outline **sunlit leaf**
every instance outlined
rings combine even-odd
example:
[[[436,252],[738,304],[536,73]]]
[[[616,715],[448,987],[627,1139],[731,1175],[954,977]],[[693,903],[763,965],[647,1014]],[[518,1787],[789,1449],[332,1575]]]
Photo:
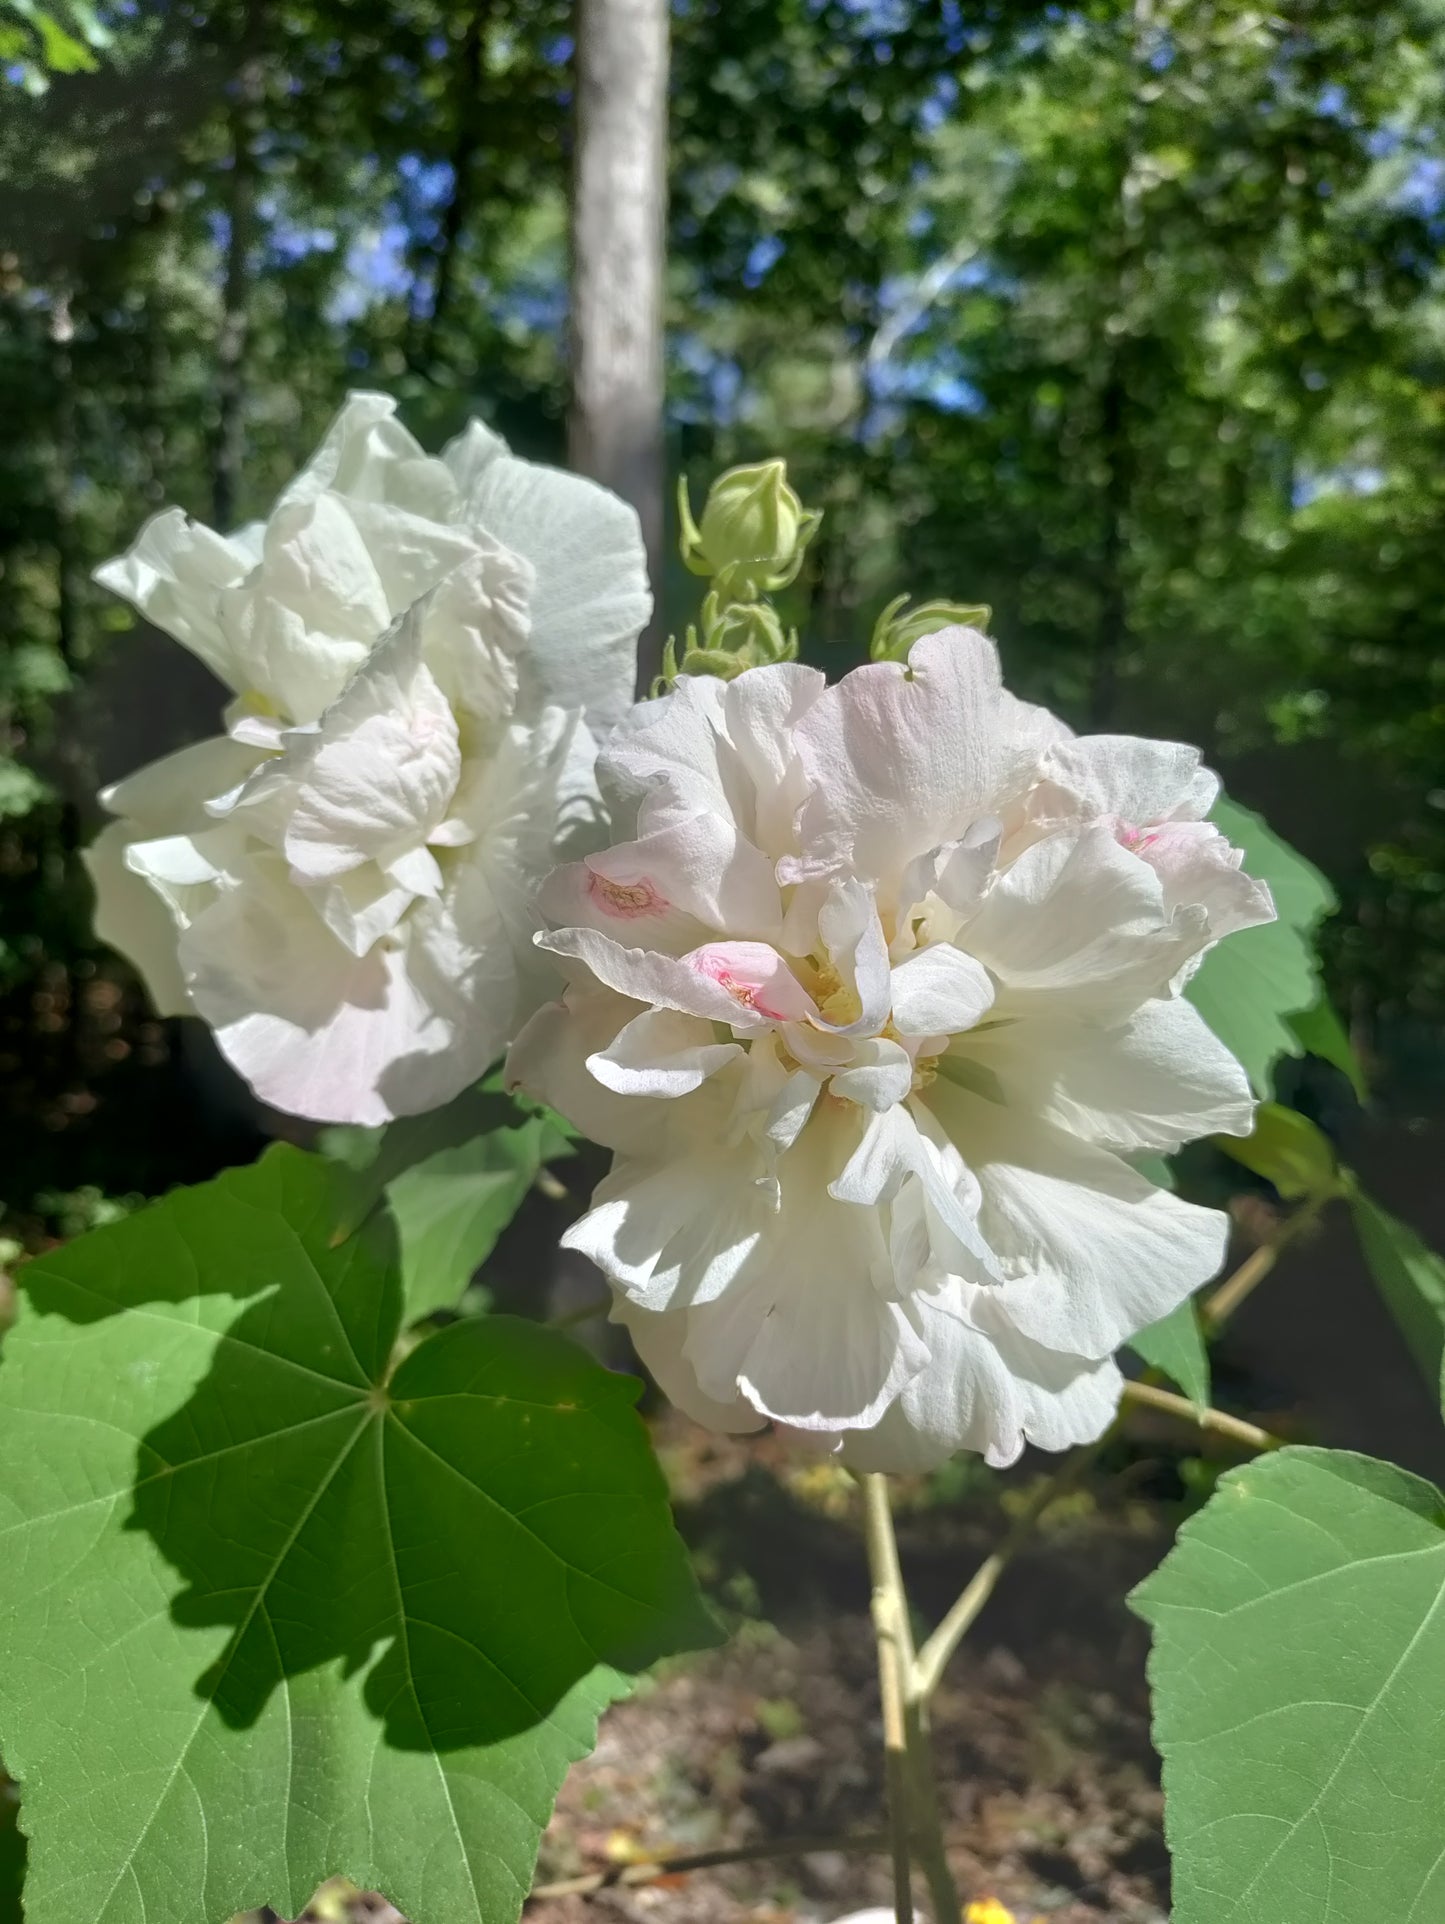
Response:
[[[1176,1548],[1130,1600],[1155,1631],[1151,1670],[1155,1742],[1163,1758],[1175,1924],[1356,1924],[1388,1919],[1422,1924],[1445,1915],[1441,1813],[1445,1808],[1445,1501],[1434,1487],[1387,1464],[1339,1452],[1287,1448],[1227,1474],[1204,1510],[1183,1527]]]
[[[1128,1345],[1144,1362],[1169,1377],[1197,1406],[1204,1407],[1210,1403],[1211,1385],[1209,1361],[1194,1300],[1190,1297],[1180,1304],[1167,1316],[1135,1335]]]
[[[518,1128],[497,1130],[427,1158],[395,1178],[387,1190],[388,1205],[396,1223],[408,1320],[415,1320],[456,1303],[529,1192],[540,1169],[547,1145],[548,1124],[533,1118]]]
[[[1210,817],[1231,842],[1244,850],[1246,871],[1269,884],[1278,916],[1275,922],[1233,933],[1209,952],[1185,991],[1213,1030],[1243,1065],[1258,1095],[1271,1094],[1270,1069],[1281,1054],[1299,1054],[1301,1045],[1287,1018],[1314,1006],[1320,990],[1313,936],[1318,924],[1335,906],[1334,896],[1320,871],[1272,832],[1256,814],[1221,798]]]
[[[606,1373],[554,1332],[507,1318],[466,1319],[432,1335],[393,1365],[402,1293],[382,1214],[348,1239],[337,1230],[342,1170],[282,1147],[257,1165],[166,1200],[32,1263],[0,1371],[0,1742],[22,1786],[30,1847],[27,1924],[215,1924],[263,1902],[292,1917],[330,1873],[382,1890],[417,1924],[502,1924],[518,1912],[553,1798],[567,1766],[592,1746],[597,1713],[656,1654],[710,1639],[627,1378]]]
[[[1273,1184],[1281,1197],[1288,1200],[1326,1196],[1339,1182],[1337,1161],[1331,1140],[1305,1115],[1278,1103],[1264,1102],[1256,1109],[1253,1132],[1247,1137],[1218,1136],[1212,1140],[1223,1153]]]
[[[1438,1387],[1445,1402],[1445,1383],[1442,1379],[1442,1362],[1445,1358],[1445,1258],[1424,1244],[1417,1234],[1353,1185],[1349,1196],[1355,1225],[1372,1277],[1433,1388]]]
[[[522,1106],[496,1091],[471,1089],[443,1108],[378,1129],[334,1128],[323,1133],[323,1148],[357,1173],[348,1219],[359,1222],[383,1197],[397,1229],[407,1322],[455,1304],[526,1197],[544,1162],[572,1154],[571,1141],[548,1110]]]

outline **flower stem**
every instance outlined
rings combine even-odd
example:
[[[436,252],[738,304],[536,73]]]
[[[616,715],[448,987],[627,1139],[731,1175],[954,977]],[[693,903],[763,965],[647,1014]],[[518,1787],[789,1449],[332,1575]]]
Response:
[[[872,1614],[877,1650],[884,1744],[885,1780],[893,1868],[895,1913],[899,1924],[912,1924],[910,1777],[904,1703],[905,1650],[911,1638],[894,1537],[886,1480],[881,1474],[869,1473],[860,1478],[863,1493],[865,1538],[872,1581]]]
[[[915,1850],[928,1885],[935,1924],[960,1924],[961,1904],[948,1862],[944,1840],[926,1703],[910,1690],[905,1698],[905,1736],[913,1802]]]
[[[916,1687],[918,1669],[885,1477],[871,1473],[862,1477],[866,1539],[873,1582],[873,1617],[878,1645],[891,1830],[894,1841],[895,1903],[900,1924],[912,1918],[909,1861],[916,1856],[929,1888],[934,1924],[958,1924],[961,1908],[944,1844],[928,1722],[927,1702]]]

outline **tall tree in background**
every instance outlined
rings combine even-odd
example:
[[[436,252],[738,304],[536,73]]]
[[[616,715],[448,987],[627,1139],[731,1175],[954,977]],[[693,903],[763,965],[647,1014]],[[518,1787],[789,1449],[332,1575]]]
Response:
[[[215,525],[226,530],[235,523],[245,455],[245,381],[254,252],[257,244],[258,138],[264,127],[264,11],[259,0],[247,0],[242,19],[238,71],[230,83],[228,124],[230,181],[226,213],[225,269],[216,356],[216,430],[212,486],[212,512]]]
[[[663,579],[665,457],[664,439],[663,284],[665,250],[668,0],[578,0],[576,37],[577,109],[572,228],[572,407],[568,429],[571,465],[615,490],[638,509],[655,586]],[[645,688],[659,666],[660,632],[657,616],[640,649],[639,682]]]

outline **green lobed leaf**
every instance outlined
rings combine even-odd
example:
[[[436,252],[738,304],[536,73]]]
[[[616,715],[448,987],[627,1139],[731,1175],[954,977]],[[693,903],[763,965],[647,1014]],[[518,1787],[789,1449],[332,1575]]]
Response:
[[[1185,993],[1244,1068],[1261,1098],[1271,1093],[1270,1069],[1280,1054],[1299,1054],[1302,1048],[1287,1018],[1314,1006],[1321,991],[1313,938],[1317,925],[1336,905],[1330,886],[1315,867],[1269,829],[1259,816],[1222,797],[1211,812],[1211,821],[1243,852],[1246,871],[1269,884],[1278,914],[1275,922],[1235,933],[1208,952]]]
[[[1445,1807],[1445,1500],[1433,1486],[1387,1464],[1342,1452],[1288,1447],[1227,1474],[1203,1512],[1184,1525],[1174,1550],[1129,1600],[1155,1632],[1150,1668],[1155,1741],[1164,1761],[1167,1836],[1173,1859],[1173,1924],[1358,1924],[1384,1918],[1419,1924],[1445,1916],[1445,1851],[1441,1847],[1441,1814]]]
[[[531,1189],[546,1154],[549,1124],[535,1117],[517,1129],[502,1129],[434,1155],[397,1177],[387,1190],[388,1204],[398,1230],[407,1320],[414,1320],[456,1303]]]
[[[1207,1407],[1211,1396],[1211,1378],[1209,1360],[1194,1300],[1189,1297],[1165,1317],[1136,1334],[1128,1345],[1145,1363],[1169,1377],[1199,1408]]]
[[[627,1379],[607,1373],[553,1331],[507,1318],[467,1319],[428,1336],[392,1370],[402,1291],[384,1214],[347,1239],[336,1228],[345,1171],[279,1146],[257,1165],[167,1199],[30,1264],[0,1370],[0,1744],[23,1789],[30,1924],[211,1924],[264,1902],[293,1917],[330,1873],[382,1890],[417,1924],[503,1924],[518,1913],[560,1779],[594,1741],[597,1713],[658,1653],[712,1641]]]
[[[360,1221],[383,1196],[397,1229],[406,1319],[410,1323],[456,1303],[526,1197],[544,1163],[573,1153],[570,1138],[548,1110],[524,1107],[489,1089],[472,1089],[439,1110],[375,1130],[336,1128],[324,1132],[323,1149],[356,1172],[349,1220]]]
[[[1350,1205],[1361,1246],[1374,1281],[1433,1388],[1437,1387],[1445,1404],[1445,1378],[1441,1378],[1445,1357],[1445,1258],[1431,1249],[1405,1224],[1386,1211],[1355,1186],[1350,1187]]]
[[[1273,1184],[1281,1197],[1287,1200],[1322,1197],[1338,1189],[1339,1173],[1334,1147],[1327,1136],[1304,1115],[1279,1103],[1263,1102],[1256,1108],[1253,1131],[1247,1138],[1220,1135],[1211,1139],[1223,1153]]]
[[[1168,1376],[1200,1408],[1210,1404],[1211,1378],[1208,1356],[1195,1302],[1191,1297],[1180,1304],[1166,1316],[1138,1333],[1127,1346],[1150,1367]],[[1131,1156],[1132,1165],[1151,1182],[1172,1192],[1176,1188],[1173,1169],[1167,1159],[1154,1153]]]
[[[1359,1102],[1363,1104],[1369,1101],[1368,1080],[1345,1027],[1333,1004],[1322,994],[1310,1008],[1290,1016],[1287,1023],[1303,1051],[1331,1064],[1347,1077]]]
[[[347,1224],[359,1224],[387,1191],[394,1179],[439,1151],[456,1147],[492,1130],[513,1126],[524,1118],[501,1091],[472,1086],[440,1108],[374,1128],[352,1125],[331,1126],[320,1132],[319,1145],[323,1153],[355,1173],[345,1214]]]

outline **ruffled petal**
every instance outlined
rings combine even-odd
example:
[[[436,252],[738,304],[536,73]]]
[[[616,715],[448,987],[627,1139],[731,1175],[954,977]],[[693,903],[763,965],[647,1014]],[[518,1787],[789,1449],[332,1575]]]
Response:
[[[126,957],[139,971],[157,1015],[175,1016],[193,1013],[177,955],[179,928],[168,907],[126,860],[130,830],[124,822],[110,822],[81,854],[95,893],[94,927],[100,939]]]
[[[638,1002],[729,1024],[737,1033],[763,1035],[770,1027],[769,1019],[750,1008],[743,980],[730,987],[701,967],[694,967],[686,960],[641,949],[627,948],[592,928],[567,928],[539,936],[539,946],[550,953],[585,964],[599,982]]]
[[[653,610],[640,527],[634,510],[610,492],[581,477],[518,459],[492,431],[475,421],[440,456],[460,490],[462,523],[479,526],[529,563],[534,570],[529,647],[521,665],[523,710],[555,704],[582,709],[594,731],[605,732],[620,720],[633,700],[638,638]]]
[[[930,1354],[927,1362],[873,1429],[850,1432],[843,1444],[842,1460],[855,1470],[901,1473],[932,1469],[962,1448],[976,1452],[997,1468],[1015,1462],[1027,1442],[1055,1451],[1093,1440],[1107,1428],[1117,1409],[1122,1380],[1112,1361],[1098,1362],[1050,1351],[1025,1339],[989,1309],[989,1294],[949,1280],[934,1292],[911,1299],[907,1310]]]
[[[908,1183],[917,1182],[926,1207],[928,1240],[941,1268],[952,1268],[961,1263],[973,1278],[993,1277],[999,1273],[995,1257],[977,1220],[977,1187],[963,1169],[950,1166],[949,1157],[920,1126],[911,1110],[901,1105],[868,1117],[861,1138],[843,1170],[828,1184],[831,1197],[868,1207],[896,1203]]]
[[[960,940],[1007,987],[1117,1009],[1121,1014],[1147,997],[1161,993],[1184,962],[1208,944],[1207,920],[1202,910],[1169,912],[1155,872],[1121,848],[1106,825],[1092,825],[1079,832],[1055,835],[1029,849],[996,880]]]
[[[646,1010],[620,1029],[606,1049],[587,1057],[587,1068],[597,1081],[619,1095],[670,1098],[690,1094],[712,1075],[740,1059],[743,1051],[736,1043],[716,1043],[710,1024],[667,1010]]]
[[[315,453],[281,495],[278,507],[308,505],[328,490],[361,502],[394,506],[433,521],[447,522],[455,517],[461,504],[457,482],[444,460],[428,456],[395,416],[397,403],[390,395],[360,390],[350,393],[328,427]]]
[[[1188,1203],[1155,1186],[1123,1160],[1049,1124],[939,1082],[926,1092],[926,1100],[979,1180],[982,1192],[980,1227],[1005,1268],[1006,1280],[995,1286],[994,1300],[1019,1332],[1053,1350],[1101,1360],[1141,1329],[1160,1319],[1219,1271],[1229,1238],[1226,1215]]]
[[[549,920],[560,925],[585,925],[628,937],[643,945],[677,954],[701,946],[709,934],[722,933],[775,943],[782,934],[782,903],[771,863],[728,822],[713,815],[697,815],[603,851],[558,872],[544,885],[542,907]]]
[[[1133,825],[1161,823],[1170,820],[1202,820],[1219,794],[1219,779],[1202,765],[1200,750],[1188,745],[1123,735],[1092,735],[1053,744],[1043,761],[1040,788],[1030,802],[1030,814],[1045,830],[1106,816]]]
[[[561,1244],[589,1257],[617,1289],[649,1311],[677,1310],[711,1302],[729,1291],[775,1215],[775,1199],[759,1180],[758,1156],[752,1143],[721,1145],[716,1130],[710,1135],[698,1124],[718,1118],[718,1087],[712,1082],[674,1105],[676,1153],[661,1161],[620,1157],[594,1194],[590,1211],[567,1229]]]
[[[265,757],[256,747],[224,737],[214,737],[192,744],[147,765],[101,791],[99,800],[110,812],[126,819],[139,832],[149,836],[198,833],[215,825],[208,803],[233,791]]]
[[[252,564],[244,548],[172,507],[146,521],[132,547],[124,554],[98,566],[93,579],[128,602],[148,620],[183,644],[237,694],[247,686],[244,669],[235,660],[232,644],[217,620],[217,597],[226,588],[243,579]]]
[[[763,1429],[768,1421],[739,1395],[724,1403],[705,1396],[697,1382],[696,1372],[683,1354],[688,1318],[687,1311],[654,1313],[641,1309],[625,1297],[615,1298],[610,1319],[627,1330],[640,1359],[673,1405],[704,1428],[725,1433],[746,1434]]]
[[[659,1153],[667,1141],[676,1141],[678,1118],[676,1101],[658,1097],[620,1096],[604,1086],[587,1067],[590,1058],[608,1048],[637,1010],[636,1004],[603,988],[569,987],[561,1000],[543,1003],[521,1029],[508,1054],[504,1077],[509,1090],[521,1089],[552,1106],[590,1140],[608,1148],[642,1158]]]
[[[1064,1013],[1051,1015],[1038,998],[1003,999],[995,1011],[1003,1020],[964,1040],[964,1053],[996,1075],[1002,1096],[1012,1110],[1032,1112],[1089,1142],[1127,1154],[1142,1151],[1173,1153],[1183,1142],[1214,1133],[1248,1135],[1253,1124],[1254,1100],[1246,1074],[1189,1002],[1179,998],[1147,1001],[1121,1023],[1108,1025]]]
[[[892,1021],[901,1034],[918,1037],[952,1035],[972,1028],[991,1009],[994,999],[994,987],[987,970],[975,958],[946,943],[938,943],[911,956],[892,970],[891,984]]]
[[[799,755],[814,788],[802,814],[802,839],[809,869],[844,863],[862,878],[878,885],[885,906],[908,907],[892,898],[906,864],[943,843],[958,840],[980,815],[998,813],[1003,801],[1028,781],[1038,752],[1031,728],[1016,734],[1002,723],[1000,670],[995,646],[975,630],[950,627],[915,642],[907,665],[884,661],[855,670],[816,700],[795,731]]]
[[[854,1043],[847,1068],[835,1071],[830,1080],[830,1093],[836,1098],[855,1103],[872,1112],[886,1112],[905,1100],[911,1087],[914,1071],[913,1059],[900,1044],[885,1038],[867,1038]]]
[[[375,651],[323,719],[317,733],[289,737],[285,753],[262,771],[257,781],[267,790],[287,785],[292,792],[283,845],[296,877],[308,881],[327,880],[370,861],[386,868],[399,856],[417,849],[446,818],[461,777],[462,759],[457,719],[422,657],[418,620],[408,615]]]

